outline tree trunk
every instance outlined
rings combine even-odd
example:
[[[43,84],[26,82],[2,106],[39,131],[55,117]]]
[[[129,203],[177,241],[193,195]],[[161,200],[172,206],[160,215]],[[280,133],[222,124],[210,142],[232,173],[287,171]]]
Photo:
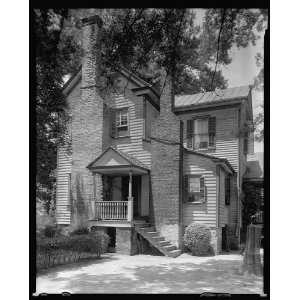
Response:
[[[262,226],[260,225],[256,225],[250,224],[247,228],[247,233],[246,244],[242,269],[244,273],[246,272],[252,274],[258,275],[262,275],[262,267],[260,255],[260,242]]]

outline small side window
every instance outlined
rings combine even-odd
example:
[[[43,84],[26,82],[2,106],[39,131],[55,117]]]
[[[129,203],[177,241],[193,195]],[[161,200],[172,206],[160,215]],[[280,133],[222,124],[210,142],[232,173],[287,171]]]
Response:
[[[230,205],[230,177],[228,176],[226,177],[225,178],[225,205]]]
[[[187,202],[194,203],[205,203],[206,201],[206,193],[205,178],[202,176],[188,176],[186,175],[184,180],[185,188],[184,190],[186,194],[185,197],[187,201]]]

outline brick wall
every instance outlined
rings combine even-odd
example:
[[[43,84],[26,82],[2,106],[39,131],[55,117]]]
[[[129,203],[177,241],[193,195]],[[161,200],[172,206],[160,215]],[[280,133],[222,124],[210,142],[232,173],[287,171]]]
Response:
[[[102,136],[103,128],[103,109],[104,103],[99,91],[99,68],[100,64],[98,39],[100,30],[99,24],[96,19],[83,22],[83,49],[84,53],[82,63],[81,97],[71,103],[72,119],[72,199],[75,212],[72,224],[81,223],[77,225],[85,225],[88,218],[92,218],[91,207],[93,202],[94,194],[93,177],[91,172],[86,168],[89,163],[102,153],[103,147],[103,140]],[[102,188],[98,185],[97,190]],[[97,183],[101,185],[101,180]]]
[[[152,205],[150,218],[161,235],[178,246],[180,243],[180,164],[181,157],[180,152],[180,120],[172,111],[172,102],[174,99],[172,95],[172,82],[168,76],[160,101],[160,115],[153,124],[151,132],[152,159],[151,180],[151,191],[150,195],[152,196],[151,203]]]

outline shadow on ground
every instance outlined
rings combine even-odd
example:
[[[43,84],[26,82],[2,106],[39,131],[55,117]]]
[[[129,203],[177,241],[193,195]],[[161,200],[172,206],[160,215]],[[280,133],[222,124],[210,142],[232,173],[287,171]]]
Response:
[[[213,259],[209,259],[203,262],[182,262],[174,260],[168,260],[164,263],[141,265],[132,263],[125,263],[116,257],[111,257],[92,262],[88,262],[61,267],[57,267],[50,272],[44,274],[37,281],[37,288],[39,283],[41,291],[56,292],[68,291],[72,293],[163,293],[192,293],[215,292],[240,293],[262,293],[262,278],[255,276],[246,276],[239,273],[241,264],[241,260]]]

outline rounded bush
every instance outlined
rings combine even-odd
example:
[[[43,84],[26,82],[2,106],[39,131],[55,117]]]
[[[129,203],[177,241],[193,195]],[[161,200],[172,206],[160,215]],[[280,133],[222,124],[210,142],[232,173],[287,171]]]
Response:
[[[209,228],[201,224],[197,223],[193,223],[186,228],[183,240],[184,240],[184,245],[191,251],[193,255],[198,256],[205,255],[209,254],[210,249],[211,233]]]

